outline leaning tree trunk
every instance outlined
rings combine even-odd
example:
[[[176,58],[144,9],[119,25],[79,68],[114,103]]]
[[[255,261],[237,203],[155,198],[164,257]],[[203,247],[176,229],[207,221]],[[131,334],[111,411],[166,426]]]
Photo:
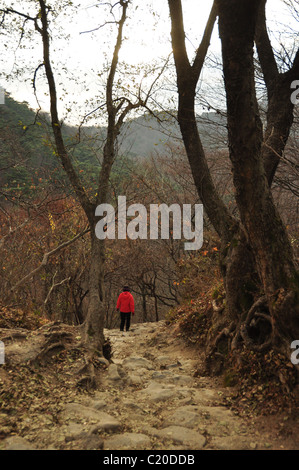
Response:
[[[213,181],[201,141],[196,120],[195,105],[196,88],[209,43],[216,17],[216,8],[214,2],[202,41],[197,50],[197,55],[192,65],[189,61],[186,49],[181,0],[168,0],[172,26],[171,37],[177,77],[177,85],[179,98],[178,109],[178,120],[183,140],[196,188],[206,213],[221,241],[220,258],[220,264],[226,296],[226,308],[220,313],[216,310],[211,320],[212,324],[207,337],[207,369],[211,370],[211,362],[214,362],[214,354],[218,347],[219,341],[223,339],[226,343],[230,342],[251,305],[260,281],[256,272],[254,259],[252,251],[248,244],[243,230],[238,221],[234,219],[220,197]],[[230,343],[225,347],[230,348]]]
[[[254,80],[253,45],[258,11],[260,0],[218,0],[219,27],[222,44],[223,67],[227,101],[230,155],[233,169],[233,179],[236,192],[236,199],[242,223],[254,254],[258,271],[271,315],[269,319],[272,329],[272,343],[289,353],[291,341],[299,338],[299,302],[298,271],[294,261],[292,250],[285,228],[274,204],[268,182],[262,157],[263,132],[257,104]]]
[[[87,314],[86,319],[82,326],[84,346],[90,351],[91,355],[96,354],[101,356],[103,353],[104,337],[103,331],[104,327],[105,313],[103,294],[104,272],[104,240],[99,240],[95,235],[94,230],[91,230],[91,246],[90,257],[89,280],[89,291],[88,295],[89,299]]]
[[[88,350],[101,351],[104,345],[103,330],[103,316],[100,310],[101,302],[101,293],[103,278],[103,269],[104,245],[96,239],[94,227],[95,223],[94,205],[90,201],[78,176],[73,166],[65,145],[60,122],[58,117],[56,85],[50,58],[50,44],[48,20],[48,15],[49,9],[43,0],[40,0],[42,28],[37,27],[43,39],[43,46],[44,64],[50,92],[50,101],[51,121],[56,147],[56,151],[61,161],[62,165],[85,212],[89,222],[91,231],[91,262],[89,278],[89,304],[87,316],[84,325],[84,332],[83,339]],[[104,176],[106,178],[106,172]]]
[[[256,255],[256,244],[251,245],[243,224],[238,222],[231,217],[218,195],[210,175],[197,127],[194,109],[195,89],[208,47],[213,26],[219,6],[224,10],[230,2],[215,1],[209,18],[203,38],[192,66],[187,56],[181,2],[180,0],[168,0],[172,26],[172,43],[176,69],[179,100],[178,119],[195,184],[207,214],[221,240],[220,263],[226,297],[226,305],[224,310],[215,309],[207,339],[206,366],[209,371],[218,367],[224,358],[222,354],[219,365],[217,350],[233,350],[245,341],[246,346],[259,350],[269,346],[268,338],[257,344],[248,336],[248,324],[255,316],[263,319],[267,323],[266,334],[274,316],[269,317],[268,301],[272,302],[272,297],[263,298],[265,273],[260,268],[259,259]],[[282,102],[282,96],[286,99],[292,77],[279,75],[271,45],[268,39],[264,12],[265,0],[260,0],[259,26],[255,31],[255,20],[251,27],[250,53],[252,53],[253,38],[255,32],[259,56],[268,92],[268,101],[267,126],[262,151],[261,147],[263,139],[257,107],[256,98],[253,92],[254,115],[250,124],[259,139],[256,147],[251,146],[250,133],[243,132],[244,145],[250,147],[250,157],[258,161],[258,174],[263,172],[263,159],[267,173],[262,176],[267,195],[264,201],[269,199],[272,213],[277,218],[269,187],[271,183],[288,137],[292,121],[292,107],[290,102]],[[238,140],[238,119],[246,127],[247,111],[234,116],[235,109],[242,104],[244,90],[238,82],[235,95],[230,102],[230,115],[235,117],[235,133]],[[248,178],[238,179],[236,171],[234,180],[239,194],[240,188],[246,193],[251,182],[250,190],[255,197],[255,177],[251,171],[251,164],[248,159]],[[236,56],[230,63],[232,80],[234,76],[234,67],[238,68],[240,63],[245,71],[248,64],[248,56],[243,62]],[[249,6],[241,2],[233,2],[230,6],[231,22],[235,17],[235,9],[238,3],[241,10]],[[284,263],[283,250],[288,251],[287,257],[292,258],[291,250],[282,241],[281,259]],[[273,233],[278,233],[279,228],[285,233],[281,220]],[[254,88],[253,76],[248,75],[250,86]],[[227,51],[234,50],[233,37]],[[241,210],[245,211],[248,201],[244,200]],[[271,267],[273,259],[269,257],[267,265]],[[261,201],[262,212],[268,210]],[[257,233],[257,241],[265,235]],[[242,162],[239,169],[241,176],[243,171]],[[267,220],[262,223],[267,230]],[[254,226],[259,229],[259,220]],[[248,25],[244,24],[244,29],[248,30]],[[244,150],[243,142],[239,150]],[[261,259],[264,253],[260,249]],[[270,234],[272,230],[270,223],[269,228]],[[218,345],[223,341],[226,345]],[[249,204],[251,196],[249,191]],[[246,79],[247,70],[244,74]]]
[[[121,100],[121,104],[115,102],[113,93],[115,76],[118,64],[118,58],[123,38],[123,29],[127,16],[128,0],[120,1],[121,11],[121,17],[118,23],[118,32],[106,86],[106,104],[108,117],[107,136],[103,151],[103,159],[99,177],[96,204],[89,200],[83,185],[73,166],[65,145],[58,116],[56,87],[50,59],[50,43],[48,19],[48,14],[52,9],[46,5],[45,0],[40,0],[42,29],[35,20],[35,26],[42,36],[44,52],[44,62],[50,93],[52,126],[55,139],[56,149],[64,169],[83,208],[90,224],[91,242],[89,281],[89,304],[87,314],[83,326],[83,342],[88,351],[88,360],[91,366],[93,354],[103,355],[104,339],[103,331],[105,315],[103,294],[105,250],[105,240],[98,240],[95,233],[96,218],[95,213],[96,206],[107,202],[110,186],[109,182],[112,166],[116,157],[116,141],[125,118],[131,109],[139,107],[141,103],[140,98],[135,104],[127,103],[125,99]]]

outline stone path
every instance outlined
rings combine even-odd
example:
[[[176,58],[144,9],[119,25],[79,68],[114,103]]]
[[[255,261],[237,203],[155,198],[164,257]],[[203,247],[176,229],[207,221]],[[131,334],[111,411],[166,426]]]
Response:
[[[110,330],[105,332],[110,338],[113,350],[113,362],[108,366],[99,389],[92,395],[84,395],[75,402],[66,403],[58,418],[55,426],[49,424],[47,415],[41,418],[45,421],[40,423],[39,440],[32,443],[18,436],[8,437],[1,447],[6,449],[41,448],[59,449],[150,450],[247,449],[266,449],[271,447],[266,435],[262,434],[226,407],[224,398],[228,390],[219,388],[213,380],[205,377],[194,377],[198,357],[181,343],[179,338],[169,334],[169,328],[162,322],[152,324],[137,324],[132,326],[132,331],[124,334],[117,330]]]
[[[106,391],[101,394],[103,408],[113,416],[120,425],[121,432],[116,429],[108,436],[104,437],[104,449],[110,450],[119,449],[167,449],[171,450],[226,449],[264,449],[270,447],[266,437],[262,438],[255,430],[248,427],[248,423],[235,415],[224,405],[225,390],[210,388],[211,380],[207,378],[193,377],[198,360],[193,351],[184,348],[177,337],[170,336],[164,321],[157,324],[137,324],[132,331],[122,336],[118,330],[110,331],[109,336],[114,349],[113,363],[109,367],[105,385]],[[105,399],[108,388],[112,399],[109,404]]]

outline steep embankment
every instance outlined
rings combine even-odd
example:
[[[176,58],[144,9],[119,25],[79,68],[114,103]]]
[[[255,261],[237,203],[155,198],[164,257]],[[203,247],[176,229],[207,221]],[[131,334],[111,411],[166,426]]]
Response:
[[[163,322],[133,325],[132,331],[123,335],[117,330],[106,331],[112,346],[112,362],[101,360],[99,366],[99,385],[95,392],[83,392],[74,387],[74,377],[80,363],[80,352],[73,346],[68,353],[62,351],[54,360],[43,354],[44,365],[9,372],[11,365],[0,366],[0,378],[3,387],[0,396],[2,405],[0,445],[1,449],[101,449],[108,450],[137,449],[141,450],[236,449],[298,449],[296,430],[291,428],[288,415],[263,419],[243,418],[236,415],[228,406],[231,389],[222,387],[221,379],[195,376],[200,355],[193,349],[187,348],[176,333]],[[16,358],[22,347],[27,353],[24,342],[29,339],[16,335],[11,343],[7,345],[8,356]],[[52,336],[57,325],[45,325],[37,337],[41,338],[41,334]],[[8,387],[13,374],[23,374],[21,381],[14,375],[14,386]],[[70,341],[70,328],[66,327],[62,336]],[[35,347],[38,352],[38,340],[34,341]]]

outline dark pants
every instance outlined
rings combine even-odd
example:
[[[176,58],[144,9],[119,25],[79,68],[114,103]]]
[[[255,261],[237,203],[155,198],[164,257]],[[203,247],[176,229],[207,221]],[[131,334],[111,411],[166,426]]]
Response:
[[[131,312],[120,312],[121,320],[120,327],[120,331],[124,331],[124,327],[126,326],[126,331],[129,331],[130,325],[131,316]]]

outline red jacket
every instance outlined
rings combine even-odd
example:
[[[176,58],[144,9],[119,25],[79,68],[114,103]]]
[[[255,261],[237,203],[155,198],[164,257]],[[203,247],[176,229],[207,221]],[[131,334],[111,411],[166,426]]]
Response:
[[[127,291],[123,292],[119,295],[116,308],[125,313],[132,312],[133,315],[134,313],[134,301],[133,297],[131,293]]]

